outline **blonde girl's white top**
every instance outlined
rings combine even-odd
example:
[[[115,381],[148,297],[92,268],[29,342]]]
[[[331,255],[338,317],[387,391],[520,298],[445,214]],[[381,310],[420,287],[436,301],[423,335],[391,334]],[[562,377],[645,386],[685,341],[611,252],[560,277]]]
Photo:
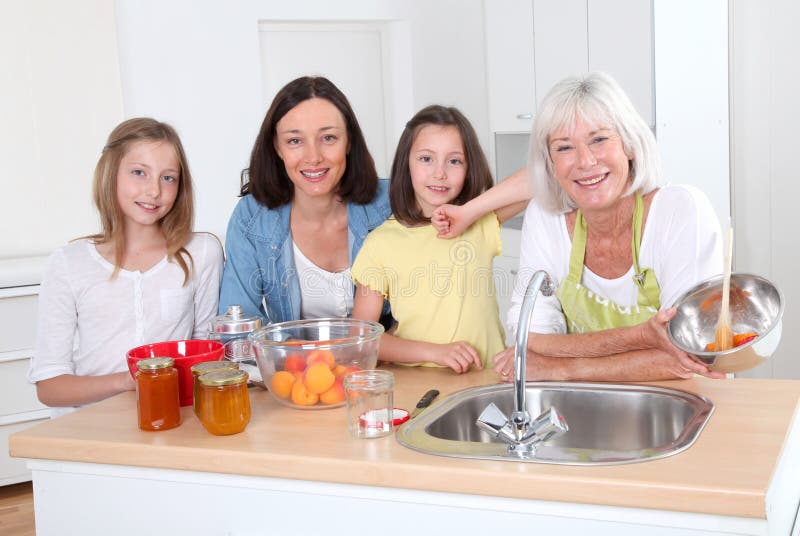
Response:
[[[65,374],[84,376],[103,375],[127,370],[126,354],[129,349],[148,343],[204,337],[210,321],[216,313],[223,258],[221,245],[214,235],[195,233],[186,247],[194,260],[190,280],[183,286],[184,273],[177,264],[164,259],[145,272],[120,270],[114,280],[109,279],[115,267],[99,254],[94,244],[88,240],[75,241],[54,251],[48,261],[40,289],[36,343],[28,374],[28,380],[33,383]]]
[[[306,319],[334,317],[346,317],[351,314],[353,306],[353,285],[349,268],[340,272],[329,272],[319,267],[304,255],[297,245],[293,242],[293,254],[300,287],[301,299],[301,318]]]
[[[662,188],[654,195],[642,235],[639,260],[640,267],[653,269],[660,288],[660,302],[662,308],[670,307],[681,294],[697,283],[722,272],[722,241],[719,223],[711,203],[703,192],[691,186],[671,185]],[[507,321],[508,332],[515,335],[524,291],[532,275],[538,270],[544,270],[559,282],[567,277],[572,243],[566,226],[565,215],[545,211],[534,200],[527,208],[523,225],[519,268]],[[633,280],[633,267],[622,277],[607,280],[584,267],[581,284],[596,294],[623,306],[636,305],[638,289]],[[540,294],[535,304],[530,326],[531,331],[539,333],[566,333],[566,322],[559,301],[555,296],[545,297]]]

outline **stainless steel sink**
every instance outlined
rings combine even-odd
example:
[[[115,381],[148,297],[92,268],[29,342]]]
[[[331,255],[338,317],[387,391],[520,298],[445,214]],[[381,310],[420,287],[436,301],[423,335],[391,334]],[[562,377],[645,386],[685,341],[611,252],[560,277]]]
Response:
[[[578,465],[609,465],[639,462],[662,458],[676,454],[691,447],[713,412],[714,404],[707,398],[686,392],[665,388],[635,385],[572,383],[529,383],[526,390],[526,406],[531,415],[538,415],[552,406],[556,408],[569,425],[569,432],[539,444],[531,458],[523,459],[508,452],[508,445],[492,437],[475,424],[479,415],[491,402],[508,415],[513,411],[513,386],[504,384],[485,386],[454,393],[398,429],[396,437],[402,445],[421,452],[443,456]]]

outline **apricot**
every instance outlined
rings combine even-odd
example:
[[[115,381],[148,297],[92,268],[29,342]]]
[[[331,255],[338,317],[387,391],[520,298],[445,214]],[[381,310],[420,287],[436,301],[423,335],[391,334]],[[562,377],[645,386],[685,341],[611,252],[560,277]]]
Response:
[[[338,378],[339,377],[343,377],[346,372],[347,368],[343,365],[336,365],[333,369],[332,371],[334,375]]]
[[[304,382],[308,390],[313,393],[319,394],[330,389],[334,383],[336,378],[326,363],[317,363],[309,366],[304,373]]]
[[[335,357],[333,353],[329,350],[313,350],[309,352],[306,361],[308,366],[310,366],[319,363],[324,363],[328,366],[329,370],[334,368],[335,364]]]
[[[296,381],[292,387],[291,394],[291,399],[293,403],[302,406],[308,406],[315,405],[319,399],[319,395],[309,391],[302,381]]]
[[[305,370],[306,366],[305,360],[303,359],[302,355],[297,354],[293,354],[288,356],[284,364],[284,370],[291,372],[302,372]]]
[[[273,376],[270,382],[270,387],[273,393],[274,394],[282,398],[288,398],[291,394],[292,388],[296,381],[296,377],[291,372],[283,371],[278,371]]]
[[[339,403],[345,401],[345,390],[343,384],[343,380],[341,377],[337,377],[332,387],[320,394],[320,402],[323,404],[330,405]]]

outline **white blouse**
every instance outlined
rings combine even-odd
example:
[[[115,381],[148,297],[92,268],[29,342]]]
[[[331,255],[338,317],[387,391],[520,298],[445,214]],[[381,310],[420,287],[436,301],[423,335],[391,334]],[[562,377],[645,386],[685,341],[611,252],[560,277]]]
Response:
[[[306,319],[335,317],[342,318],[347,317],[351,314],[353,306],[353,284],[350,274],[350,268],[340,272],[329,272],[319,267],[304,255],[293,241],[293,252],[301,294],[301,318]]]
[[[110,374],[127,370],[126,354],[129,349],[148,343],[193,338],[204,338],[211,320],[216,313],[223,258],[221,245],[214,235],[195,233],[186,248],[194,260],[190,280],[183,286],[184,274],[178,265],[164,259],[146,272],[120,270],[116,278],[110,279],[114,266],[103,258],[90,240],[80,240],[57,249],[49,258],[40,290],[35,351],[28,372],[28,380],[33,383],[65,374],[84,376]]]
[[[722,241],[719,223],[713,208],[704,192],[690,186],[670,185],[660,189],[653,198],[642,236],[639,263],[640,267],[653,269],[660,288],[661,308],[670,307],[680,295],[698,282],[721,273],[723,266]],[[507,319],[508,333],[515,334],[523,296],[527,284],[535,271],[544,270],[559,283],[568,275],[572,242],[567,229],[565,215],[546,211],[533,201],[527,208],[523,225],[519,270]],[[636,305],[638,290],[632,279],[633,267],[622,277],[609,279],[598,276],[584,266],[582,283],[586,288],[623,306]],[[529,330],[539,333],[566,333],[566,322],[558,300],[555,296],[545,297],[540,294],[537,298]]]

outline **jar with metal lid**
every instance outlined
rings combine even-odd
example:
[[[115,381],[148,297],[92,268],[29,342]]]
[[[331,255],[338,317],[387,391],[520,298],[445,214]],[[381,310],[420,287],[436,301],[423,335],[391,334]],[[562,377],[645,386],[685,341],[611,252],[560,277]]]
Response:
[[[250,419],[251,413],[249,394],[247,387],[248,374],[240,370],[223,370],[208,373],[198,376],[199,387],[197,397],[197,414],[203,425],[210,433],[217,435],[227,435],[239,433],[244,430]]]
[[[240,305],[230,305],[225,314],[217,316],[211,321],[208,335],[209,339],[218,340],[224,343],[236,339],[244,338],[251,332],[262,327],[262,319],[258,316],[249,316],[243,313]]]
[[[181,420],[178,376],[178,372],[174,367],[174,359],[166,357],[157,357],[140,360],[136,364],[139,371],[136,376],[137,409],[139,429],[150,431],[164,430],[177,427]]]
[[[195,364],[190,369],[193,379],[193,409],[196,415],[198,414],[197,408],[199,388],[200,386],[198,379],[200,375],[221,370],[238,370],[240,366],[236,362],[224,360],[216,360],[212,361],[208,361]]]

